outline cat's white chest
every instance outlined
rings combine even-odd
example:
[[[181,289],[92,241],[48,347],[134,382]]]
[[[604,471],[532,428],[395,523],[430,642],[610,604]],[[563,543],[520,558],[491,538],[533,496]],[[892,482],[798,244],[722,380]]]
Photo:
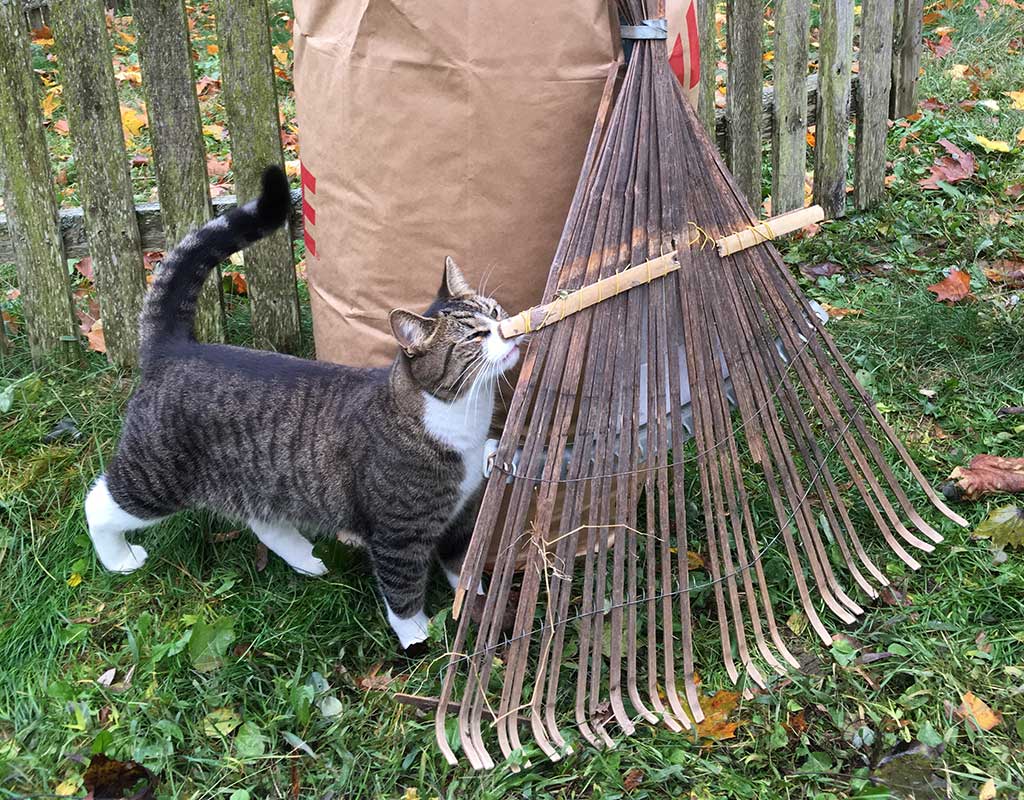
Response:
[[[494,410],[494,387],[492,382],[478,386],[464,396],[450,403],[442,401],[424,392],[424,426],[429,435],[462,455],[464,474],[460,487],[460,496],[453,515],[459,512],[469,497],[477,490],[483,479],[482,470],[485,446]]]

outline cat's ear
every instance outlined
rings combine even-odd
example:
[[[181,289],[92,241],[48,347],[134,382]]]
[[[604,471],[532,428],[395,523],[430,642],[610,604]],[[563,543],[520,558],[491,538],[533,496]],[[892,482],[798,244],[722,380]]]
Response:
[[[437,323],[435,319],[427,318],[403,309],[395,309],[389,314],[389,319],[394,336],[405,352],[410,355],[415,351],[423,347],[436,330]]]
[[[472,296],[474,293],[460,269],[452,258],[446,256],[442,280],[438,295],[439,299],[445,300],[451,298]]]

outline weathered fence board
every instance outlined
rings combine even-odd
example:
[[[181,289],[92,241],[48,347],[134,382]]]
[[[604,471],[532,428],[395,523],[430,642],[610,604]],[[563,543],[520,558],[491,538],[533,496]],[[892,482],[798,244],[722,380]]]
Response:
[[[728,69],[726,102],[729,127],[728,162],[739,186],[755,209],[759,209],[761,202],[762,142],[761,134],[763,5],[759,0],[727,0],[727,53]]]
[[[139,316],[146,284],[138,230],[135,218],[132,188],[111,58],[102,0],[78,0],[54,4],[50,10],[77,170],[104,331],[108,359],[117,366],[129,366],[137,363]]]
[[[815,136],[814,201],[824,209],[827,218],[843,216],[845,206],[850,104],[851,96],[851,69],[854,16],[854,0],[836,0],[820,4],[821,14],[819,59],[818,109]]]
[[[780,0],[776,6],[775,55],[773,62],[774,96],[772,120],[772,213],[777,214],[804,206],[804,180],[806,164],[807,104],[807,65],[810,0]]]
[[[31,357],[37,362],[50,354],[72,356],[78,351],[78,337],[72,309],[66,262],[57,225],[57,212],[50,164],[39,105],[37,81],[32,69],[22,8],[17,4],[3,1],[0,5],[0,157],[4,166],[4,196],[15,246],[6,261],[16,261],[19,286],[22,292]]]
[[[697,11],[697,21],[700,52],[700,72],[697,111],[697,116],[710,134],[714,134],[716,119],[716,108],[715,104],[718,46],[716,38],[715,12],[716,0],[695,0]]]
[[[893,3],[889,0],[862,0],[860,40],[860,72],[859,91],[856,102],[856,132],[854,174],[854,201],[857,208],[864,209],[876,203],[884,193],[886,143],[890,88],[890,66],[892,62],[893,22]]]
[[[283,163],[266,0],[214,0],[221,60],[222,88],[232,145],[232,163],[238,197],[243,201],[258,195],[261,174],[266,165]],[[253,338],[258,347],[290,352],[296,352],[301,344],[298,298],[293,265],[292,241],[287,231],[280,231],[251,246],[245,255],[245,266],[252,303]]]
[[[890,101],[890,117],[897,118],[913,113],[916,109],[916,95],[922,43],[923,19],[923,0],[895,0],[894,41],[893,45],[891,78],[892,86]]]
[[[135,0],[133,4],[134,19],[138,32],[138,44],[162,215],[162,225],[170,248],[191,231],[212,218],[206,167],[206,158],[184,0]],[[223,341],[225,324],[219,275],[210,274],[199,298],[196,316],[196,335],[203,341]]]
[[[163,227],[162,210],[158,202],[136,204],[135,211],[143,251],[163,251],[169,249],[168,241]],[[59,218],[60,234],[67,258],[79,258],[90,254],[83,209],[79,208],[60,209]],[[15,260],[15,253],[6,215],[0,213],[0,264]],[[290,227],[294,239],[302,239],[301,191],[295,188],[292,193],[293,206]],[[213,200],[213,215],[219,215],[236,206],[238,200],[232,195],[224,195]]]

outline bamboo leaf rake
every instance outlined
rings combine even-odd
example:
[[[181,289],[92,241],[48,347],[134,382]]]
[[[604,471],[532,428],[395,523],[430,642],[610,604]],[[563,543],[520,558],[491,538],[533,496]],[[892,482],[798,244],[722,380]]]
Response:
[[[942,503],[862,388],[763,231],[738,252],[732,242],[721,256],[713,241],[757,227],[757,220],[692,112],[664,57],[664,41],[636,40],[623,78],[610,72],[581,175],[544,292],[545,305],[507,321],[506,336],[534,329],[461,576],[454,609],[459,622],[436,711],[437,743],[449,762],[457,762],[445,723],[455,718],[459,748],[475,769],[493,768],[495,747],[507,759],[524,747],[524,732],[553,761],[570,751],[565,732],[572,724],[592,747],[614,746],[613,732],[631,734],[640,720],[684,731],[703,718],[695,680],[694,609],[717,622],[725,671],[737,685],[766,687],[770,673],[799,667],[778,622],[772,594],[791,593],[821,641],[831,642],[824,611],[848,624],[864,611],[857,597],[875,598],[887,579],[875,560],[888,551],[916,570],[914,550],[929,552],[942,536],[917,513],[904,486],[913,485],[942,513],[962,526],[965,522]],[[483,575],[489,549],[497,553],[478,624],[464,608]],[[638,25],[659,11],[649,0],[619,0],[625,25]],[[618,290],[577,308],[575,292],[618,275]],[[662,275],[622,290],[623,270],[655,261]],[[700,550],[708,572],[690,570],[687,553]],[[570,298],[570,314],[550,310]],[[679,412],[688,399],[693,419]]]

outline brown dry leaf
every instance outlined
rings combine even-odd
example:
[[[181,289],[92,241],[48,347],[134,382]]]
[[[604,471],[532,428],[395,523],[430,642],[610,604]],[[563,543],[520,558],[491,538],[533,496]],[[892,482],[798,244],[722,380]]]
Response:
[[[938,182],[941,181],[950,184],[972,177],[975,172],[976,163],[973,154],[964,151],[946,139],[939,139],[938,143],[943,146],[949,155],[937,158],[931,166],[931,174],[918,182],[922,188],[931,189],[939,189]]]
[[[1007,187],[1005,191],[1005,195],[1015,200],[1018,199],[1024,195],[1024,184],[1016,184]]]
[[[90,282],[94,282],[94,270],[92,258],[91,256],[85,256],[78,261],[74,266],[79,273]]]
[[[1015,493],[1024,491],[1024,458],[1008,458],[985,454],[973,456],[967,467],[956,467],[952,472],[949,479],[953,484],[944,485],[943,490],[947,496],[960,500],[974,501],[985,495],[998,492]]]
[[[1001,723],[1003,719],[1002,714],[995,711],[982,700],[971,692],[967,692],[962,697],[962,705],[953,711],[956,717],[976,726],[980,730],[989,731]]]
[[[51,28],[47,25],[43,25],[39,27],[31,30],[31,37],[33,42],[39,44],[53,44],[53,37]]]
[[[790,734],[798,736],[808,730],[809,726],[805,718],[805,712],[802,710],[794,714],[789,714],[786,721],[783,725],[784,729]]]
[[[953,49],[953,44],[947,33],[942,33],[940,40],[925,40],[925,43],[933,53],[936,58],[941,59],[948,55]]]
[[[197,94],[201,99],[205,99],[219,92],[221,88],[221,83],[220,79],[212,78],[208,76],[202,76],[196,83]]]
[[[393,676],[390,669],[381,674],[383,664],[379,663],[373,666],[365,675],[356,678],[355,682],[357,687],[365,691],[380,691],[385,689],[397,680],[397,676]]]
[[[257,572],[261,572],[265,570],[268,564],[269,556],[269,551],[266,545],[261,542],[257,542],[256,549],[256,553],[254,561],[254,565]]]
[[[958,269],[953,269],[944,279],[928,287],[927,290],[935,293],[938,301],[954,303],[972,297],[970,293],[970,275]]]
[[[91,326],[89,331],[85,334],[88,341],[88,348],[96,352],[106,353],[106,347],[102,323],[102,319],[97,319]]]
[[[719,691],[712,698],[700,697],[700,705],[705,714],[705,719],[696,725],[699,737],[722,740],[734,738],[736,729],[742,724],[742,719],[729,723],[728,718],[736,708],[741,696],[739,692]]]
[[[157,782],[157,777],[149,770],[135,761],[122,762],[111,759],[101,754],[93,755],[83,777],[84,785],[88,791],[85,800],[106,800],[128,797],[132,800],[152,800]]]
[[[640,786],[645,776],[643,771],[639,769],[630,769],[625,775],[623,779],[623,787],[626,794],[631,793]]]
[[[939,12],[930,12],[923,15],[923,25],[931,25],[941,20],[943,15]]]
[[[1002,283],[1015,288],[1024,287],[1024,262],[1002,259],[991,263],[982,269],[986,277],[991,283]]]
[[[225,137],[225,130],[223,125],[213,123],[202,125],[202,131],[204,135],[210,136],[218,141],[222,141]]]
[[[863,315],[865,312],[859,309],[843,308],[832,306],[826,303],[820,303],[821,307],[826,311],[830,318],[841,318],[851,316]]]
[[[243,273],[235,271],[226,271],[222,274],[229,282],[229,287],[231,292],[237,295],[247,295],[247,282],[246,277]]]
[[[944,112],[948,110],[949,106],[943,102],[934,97],[927,98],[929,99],[924,100],[919,103],[919,108],[924,110]]]
[[[207,158],[207,173],[212,176],[222,176],[226,174],[231,167],[231,161],[230,156],[225,159],[220,159],[212,155]]]
[[[219,46],[216,44],[206,44],[206,50],[209,55],[217,55],[219,52]]]

